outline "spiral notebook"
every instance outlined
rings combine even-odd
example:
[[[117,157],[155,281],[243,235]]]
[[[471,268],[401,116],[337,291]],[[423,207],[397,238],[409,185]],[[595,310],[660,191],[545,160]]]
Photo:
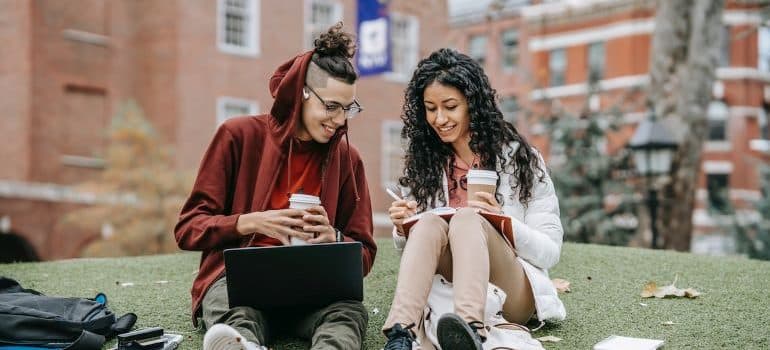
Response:
[[[480,215],[489,221],[491,225],[497,229],[497,230],[510,245],[511,247],[515,247],[514,235],[512,227],[512,221],[509,216],[479,211]],[[411,227],[426,213],[433,213],[444,219],[448,222],[453,215],[457,212],[457,208],[447,207],[438,207],[431,210],[417,214],[404,220],[402,225],[406,236],[408,239]]]

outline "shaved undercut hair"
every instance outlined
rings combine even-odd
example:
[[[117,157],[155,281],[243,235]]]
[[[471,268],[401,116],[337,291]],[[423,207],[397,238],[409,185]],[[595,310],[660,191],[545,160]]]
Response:
[[[319,67],[318,65],[311,61],[308,67],[306,78],[306,84],[310,86],[316,88],[325,88],[327,85],[327,79],[331,78],[330,74]],[[341,78],[337,80],[343,81]]]

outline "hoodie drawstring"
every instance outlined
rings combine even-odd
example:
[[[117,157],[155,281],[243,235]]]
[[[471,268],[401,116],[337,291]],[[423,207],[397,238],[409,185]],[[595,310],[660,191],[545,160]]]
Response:
[[[287,184],[289,191],[291,188],[292,183],[291,180],[291,169],[293,148],[294,138],[292,138],[294,137],[290,138],[289,147],[288,159],[287,164],[287,180],[288,180]],[[291,197],[292,193],[291,192],[287,192],[287,197]]]
[[[345,136],[347,147],[347,154],[349,169],[350,172],[352,177],[353,183],[354,194],[356,199],[356,203],[360,201],[360,198],[357,187],[357,181],[353,167],[353,165],[351,153],[351,148],[349,140],[348,134],[349,133],[345,132]]]

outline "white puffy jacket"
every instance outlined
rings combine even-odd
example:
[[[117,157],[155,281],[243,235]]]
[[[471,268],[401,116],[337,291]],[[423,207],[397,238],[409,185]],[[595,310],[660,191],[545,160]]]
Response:
[[[532,192],[532,196],[526,208],[519,202],[517,193],[513,193],[510,182],[518,180],[498,167],[497,171],[500,178],[498,190],[503,199],[502,208],[504,213],[512,218],[515,244],[515,251],[531,284],[536,306],[538,320],[563,320],[566,316],[566,312],[548,275],[548,269],[554,266],[559,260],[563,237],[563,229],[561,224],[558,201],[553,184],[547,172],[542,182],[537,181]],[[397,235],[394,227],[393,234],[395,247],[401,253],[407,241],[404,237]],[[517,149],[519,144],[513,141],[503,152],[503,160],[507,160],[507,156],[511,149]],[[446,172],[443,181],[444,198],[449,198]],[[406,194],[407,198],[412,199],[410,189],[402,187],[402,193]],[[541,169],[546,169],[543,158],[537,153]],[[446,206],[446,203],[437,203],[441,206]]]

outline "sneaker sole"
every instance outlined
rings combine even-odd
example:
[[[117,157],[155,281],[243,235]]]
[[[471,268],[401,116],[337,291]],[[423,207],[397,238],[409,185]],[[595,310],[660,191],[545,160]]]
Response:
[[[464,320],[455,314],[446,314],[439,319],[437,327],[437,335],[439,344],[443,350],[482,350],[482,344],[473,336],[474,332]]]

